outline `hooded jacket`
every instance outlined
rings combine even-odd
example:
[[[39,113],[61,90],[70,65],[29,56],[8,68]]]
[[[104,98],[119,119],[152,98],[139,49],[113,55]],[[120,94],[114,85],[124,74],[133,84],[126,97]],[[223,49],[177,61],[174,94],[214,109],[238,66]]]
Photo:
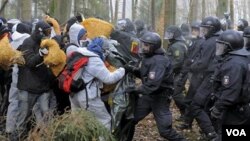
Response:
[[[23,45],[23,41],[27,38],[31,36],[30,35],[26,33],[22,34],[16,31],[11,35],[12,40],[11,45],[14,49],[17,49],[22,43]],[[16,88],[17,83],[17,79],[18,77],[17,72],[18,74],[18,68],[16,64],[15,64],[13,68],[12,75],[12,84],[14,84]]]
[[[84,55],[89,57],[89,61],[87,65],[83,70],[81,76],[85,83],[88,83],[86,87],[88,94],[88,98],[91,99],[98,97],[101,93],[100,88],[104,87],[103,86],[103,83],[107,84],[111,84],[115,83],[121,79],[124,76],[125,72],[124,68],[120,68],[115,71],[111,73],[106,67],[104,63],[98,55],[93,52],[90,51],[85,48],[80,48],[79,45],[79,32],[81,35],[81,30],[83,30],[83,26],[82,26],[78,24],[74,24],[70,27],[69,31],[70,43],[73,44],[69,46],[66,51],[67,56],[73,52],[78,52]],[[85,88],[84,90],[78,92],[77,94],[83,93],[86,94]],[[83,100],[85,99],[86,101],[86,97],[84,95]]]

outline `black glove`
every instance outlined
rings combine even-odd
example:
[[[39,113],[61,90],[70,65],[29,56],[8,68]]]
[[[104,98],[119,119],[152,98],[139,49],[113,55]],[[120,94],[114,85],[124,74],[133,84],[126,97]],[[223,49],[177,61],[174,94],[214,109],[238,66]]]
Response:
[[[128,93],[136,93],[137,91],[136,87],[134,86],[127,86],[129,87],[125,88],[125,92]]]
[[[133,72],[136,68],[133,64],[133,62],[131,62],[127,63],[125,66],[124,64],[124,68],[127,74],[129,71],[130,73],[134,73]]]
[[[222,114],[222,112],[218,110],[214,105],[210,110],[212,112],[210,113],[212,118],[219,119],[221,118]]]

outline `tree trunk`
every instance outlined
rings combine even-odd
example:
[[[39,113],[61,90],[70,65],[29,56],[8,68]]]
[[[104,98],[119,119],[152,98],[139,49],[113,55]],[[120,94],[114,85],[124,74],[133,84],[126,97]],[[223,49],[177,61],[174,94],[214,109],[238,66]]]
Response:
[[[154,0],[151,0],[151,21],[152,29],[155,30],[155,5]]]
[[[248,18],[248,22],[250,19],[249,20],[250,12],[249,14],[250,11],[250,7],[249,9],[250,3],[250,1],[248,0],[247,3],[248,3],[247,6],[248,4],[247,8]]]
[[[228,8],[228,0],[218,0],[218,3],[216,12],[216,16],[220,18],[223,18],[224,17],[224,13],[228,11],[227,6]]]
[[[22,0],[21,3],[21,19],[25,21],[30,21],[32,17],[31,12],[32,1],[30,0]]]
[[[112,0],[109,0],[110,4],[110,18],[112,23],[114,19],[112,18],[114,18],[113,15],[113,9]]]
[[[243,3],[244,3],[243,8],[243,15],[244,19],[248,20],[248,12],[247,14],[248,8],[248,4],[246,0],[244,0]]]
[[[205,9],[206,5],[206,0],[202,0],[202,17],[203,19],[206,15],[206,7]]]
[[[235,20],[234,22],[234,0],[230,0],[230,8],[231,20],[234,25]]]
[[[8,0],[2,0],[0,11],[0,15],[4,17],[5,17],[5,8],[8,2]]]
[[[72,0],[54,0],[55,12],[53,16],[54,17],[58,19],[59,21],[59,23],[64,23],[70,18],[71,8]]]
[[[200,0],[190,0],[189,9],[189,19],[188,17],[189,21],[188,19],[189,23],[190,23],[194,21],[198,21],[196,20],[200,19],[201,13],[200,15],[201,11],[202,10],[198,10],[201,8],[199,5]]]
[[[168,26],[176,24],[175,23],[175,17],[176,13],[175,15],[176,9],[176,0],[165,0],[164,4],[165,8],[165,12],[164,23],[164,32]],[[163,43],[164,48],[167,48],[168,44],[168,43],[165,39]]]
[[[126,8],[126,0],[123,0],[123,4],[122,15],[123,20],[125,18]]]
[[[38,14],[37,10],[38,8],[38,1],[36,0],[34,0],[34,18],[37,18]]]
[[[164,19],[165,23],[165,27],[164,25],[165,28],[170,25],[174,25],[175,24],[175,20],[176,16],[175,18],[176,13],[175,15],[176,11],[176,0],[165,0],[165,21]]]
[[[132,8],[132,21],[136,20],[135,19],[136,12],[135,7],[135,0],[132,0],[132,6],[131,4]]]
[[[115,3],[115,13],[114,22],[115,24],[118,19],[118,12],[119,4],[119,0],[116,0]]]

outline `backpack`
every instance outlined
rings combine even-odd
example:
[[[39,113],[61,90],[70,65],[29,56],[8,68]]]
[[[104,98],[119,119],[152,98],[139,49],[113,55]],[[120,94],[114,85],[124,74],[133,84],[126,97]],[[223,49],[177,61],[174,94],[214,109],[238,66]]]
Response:
[[[90,59],[86,56],[85,56],[78,52],[72,52],[67,58],[66,65],[59,76],[58,75],[58,80],[59,88],[63,90],[65,92],[69,94],[75,93],[80,91],[86,88],[86,84],[87,85],[81,77],[82,72],[84,68],[84,66],[86,66],[89,60]]]

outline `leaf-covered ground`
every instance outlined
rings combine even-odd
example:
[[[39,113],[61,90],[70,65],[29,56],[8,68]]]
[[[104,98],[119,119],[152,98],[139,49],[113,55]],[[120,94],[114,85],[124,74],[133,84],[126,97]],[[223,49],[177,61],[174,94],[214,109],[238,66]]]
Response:
[[[167,141],[167,140],[161,137],[160,137],[154,118],[152,114],[149,114],[145,119],[139,122],[139,123],[136,127],[135,133],[133,141]],[[189,141],[198,141],[199,136],[200,138],[199,128],[195,122],[192,128],[192,130],[177,131],[184,135]],[[178,110],[173,103],[170,109],[171,109],[173,116],[173,126],[176,130],[175,126],[181,123],[174,120],[179,116],[179,112]]]

